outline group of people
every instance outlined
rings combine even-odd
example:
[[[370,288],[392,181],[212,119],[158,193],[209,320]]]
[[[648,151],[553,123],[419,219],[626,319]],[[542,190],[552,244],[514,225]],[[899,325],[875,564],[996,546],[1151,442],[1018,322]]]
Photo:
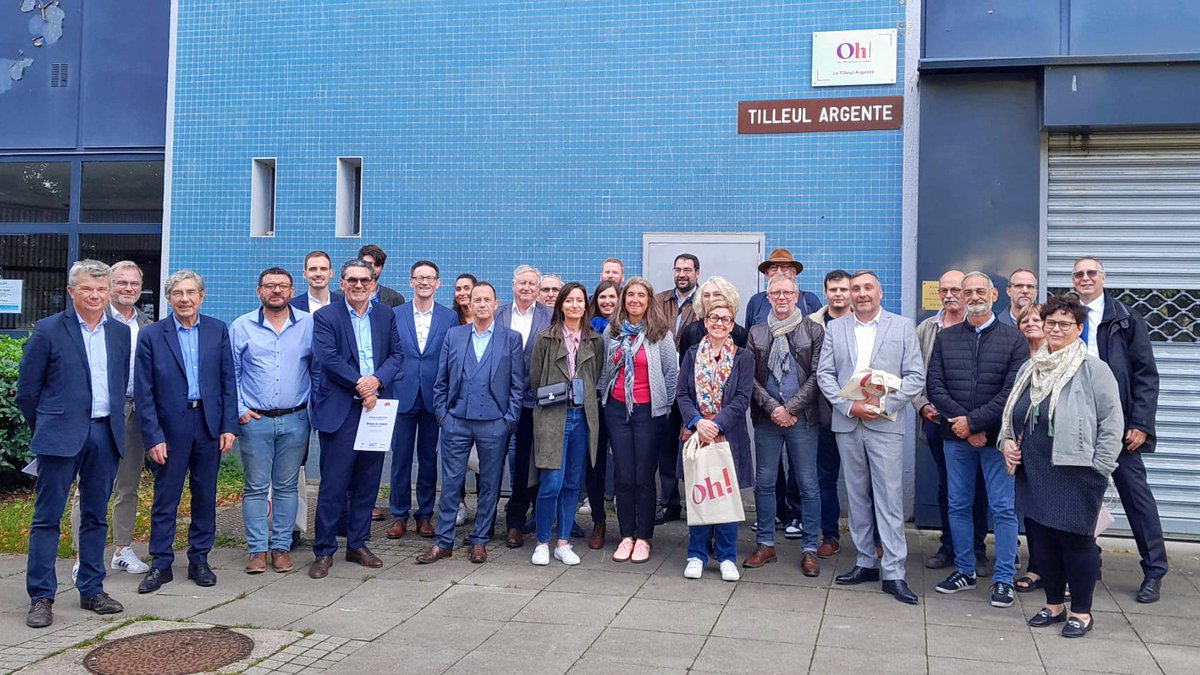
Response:
[[[69,273],[70,308],[38,323],[25,347],[16,398],[32,430],[38,476],[27,571],[30,627],[50,626],[56,587],[54,563],[61,516],[72,484],[78,481],[74,525],[81,606],[105,615],[123,610],[103,589],[108,500],[115,493],[112,568],[145,574],[137,591],[151,593],[172,580],[176,517],[185,476],[191,474],[188,578],[205,587],[217,583],[207,559],[215,533],[215,489],[220,456],[237,442],[245,472],[243,507],[249,574],[292,571],[293,529],[305,521],[304,470],[313,429],[318,435],[320,474],[309,577],[327,577],[343,536],[346,560],[374,569],[384,563],[367,547],[381,478],[385,453],[355,449],[361,417],[383,401],[398,408],[393,436],[388,539],[403,538],[410,524],[432,543],[415,561],[428,565],[453,555],[456,525],[464,524],[466,474],[476,471],[475,523],[461,542],[473,564],[487,561],[506,464],[512,488],[504,511],[506,546],[519,549],[533,532],[532,564],[581,562],[571,543],[581,492],[592,514],[591,550],[607,546],[606,478],[611,460],[618,534],[612,560],[637,564],[650,560],[655,526],[681,517],[680,446],[695,434],[701,445],[727,442],[739,486],[754,485],[756,547],[741,564],[752,569],[776,561],[775,533],[801,541],[800,573],[812,577],[840,549],[838,477],[843,470],[856,564],[834,581],[846,585],[875,582],[902,603],[919,602],[906,583],[902,451],[908,405],[917,411],[941,476],[942,548],[926,566],[956,568],[936,589],[949,594],[975,588],[988,510],[996,530],[992,605],[1010,607],[1016,591],[1045,589],[1046,605],[1030,625],[1065,622],[1064,636],[1091,630],[1090,599],[1100,565],[1093,532],[1110,473],[1129,514],[1147,575],[1137,599],[1155,601],[1166,565],[1160,526],[1139,453],[1152,449],[1157,378],[1142,317],[1103,293],[1104,269],[1091,257],[1075,264],[1077,299],[1057,296],[1036,307],[1037,277],[1020,269],[1009,278],[1010,313],[992,313],[999,293],[986,273],[946,272],[939,285],[944,308],[919,326],[882,308],[883,289],[875,273],[834,270],[824,276],[824,302],[796,285],[804,265],[778,248],[759,267],[768,288],[749,299],[739,325],[739,291],[720,275],[701,280],[699,258],[685,253],[673,259],[673,287],[658,293],[644,277],[625,277],[621,260],[606,259],[594,290],[522,264],[513,271],[511,303],[500,305],[496,286],[464,273],[455,279],[453,308],[435,302],[441,270],[427,259],[410,265],[411,300],[378,282],[388,256],[371,244],[337,269],[324,251],[305,256],[302,291],[286,268],[270,267],[258,276],[259,307],[226,324],[199,311],[206,293],[202,276],[183,269],[163,285],[172,315],[154,324],[134,306],[141,293],[141,272],[134,263],[75,262]],[[711,555],[725,580],[737,581],[737,523],[690,527],[684,577],[701,577]],[[155,472],[148,566],[130,548],[137,489],[146,456]],[[865,372],[883,373],[892,383],[884,393],[845,397],[845,391]],[[1031,559],[1025,576],[1016,581],[1018,511],[1024,515]]]

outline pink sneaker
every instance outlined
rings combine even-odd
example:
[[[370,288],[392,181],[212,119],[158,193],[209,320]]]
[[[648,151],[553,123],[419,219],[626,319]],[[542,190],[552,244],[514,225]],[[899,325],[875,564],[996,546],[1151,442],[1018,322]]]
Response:
[[[638,564],[647,562],[650,556],[650,545],[648,541],[642,540],[637,540],[634,545],[633,552],[631,556],[630,561]]]
[[[633,538],[623,538],[620,542],[613,554],[612,559],[616,562],[624,562],[629,561],[635,546]]]

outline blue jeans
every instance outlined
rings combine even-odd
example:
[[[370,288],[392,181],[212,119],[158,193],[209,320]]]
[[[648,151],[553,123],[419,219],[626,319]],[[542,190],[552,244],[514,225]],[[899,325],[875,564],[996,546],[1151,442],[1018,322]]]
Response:
[[[804,551],[816,551],[818,546],[821,502],[817,473],[817,428],[809,426],[804,418],[799,418],[792,427],[783,428],[768,420],[762,420],[755,427],[756,466],[755,501],[758,510],[756,540],[759,545],[774,546],[775,519],[777,506],[775,493],[781,453],[786,445],[790,465],[797,478],[801,499],[802,547]]]
[[[549,543],[552,527],[557,514],[557,540],[569,540],[588,455],[589,432],[583,408],[567,408],[563,435],[562,452],[559,469],[544,469],[540,471],[539,488],[535,511],[536,535],[538,543]]]
[[[993,581],[1012,584],[1017,547],[1017,524],[1014,507],[1014,478],[1007,474],[1003,457],[992,445],[974,449],[966,441],[956,438],[943,438],[948,480],[948,512],[952,533],[956,569],[963,574],[975,574],[974,528],[972,516],[977,472],[982,468],[995,535],[995,564]]]
[[[731,561],[736,561],[736,545],[738,533],[738,522],[715,525],[689,526],[688,558],[697,558],[707,564],[708,558],[708,541],[711,533],[715,540],[715,552],[718,562]],[[772,532],[774,527],[772,519]]]
[[[310,428],[307,411],[303,410],[278,417],[253,419],[242,426],[238,445],[244,471],[243,520],[249,554],[263,553],[269,550],[290,551],[298,500],[298,472],[307,452]],[[268,490],[271,490],[270,513],[268,518]],[[268,542],[268,519],[270,523]]]
[[[835,540],[840,540],[839,521],[841,509],[838,490],[838,482],[840,471],[840,457],[834,433],[829,426],[819,426],[818,431],[817,473],[820,496],[821,511],[820,522],[823,538]]]

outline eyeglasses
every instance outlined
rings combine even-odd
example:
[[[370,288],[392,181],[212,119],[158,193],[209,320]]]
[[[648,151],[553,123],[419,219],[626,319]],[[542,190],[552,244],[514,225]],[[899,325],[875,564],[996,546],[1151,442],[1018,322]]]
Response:
[[[796,295],[796,291],[784,290],[780,290],[776,291],[772,291],[766,294],[774,298],[784,298]]]
[[[197,289],[190,289],[186,290],[173,290],[169,293],[169,297],[173,299],[191,298],[195,298],[199,297],[200,293]]]
[[[730,326],[735,322],[732,316],[725,316],[709,315],[707,318],[708,321],[716,325],[721,325]]]
[[[1045,330],[1061,330],[1065,332],[1079,323],[1072,321],[1059,321],[1047,320],[1042,323]]]
[[[292,288],[292,284],[288,283],[275,283],[271,284],[261,284],[260,287],[262,289],[274,292],[275,291],[288,290]]]
[[[695,269],[691,267],[683,268],[685,267],[676,267],[672,269],[675,274],[688,274],[695,273]]]
[[[555,287],[541,287],[539,292],[548,293],[553,293],[558,294],[561,290],[561,288]]]
[[[1085,270],[1078,270],[1073,272],[1072,275],[1073,279],[1080,279],[1087,278],[1094,279],[1098,277],[1100,273],[1100,270],[1094,269],[1089,269]]]
[[[1019,290],[1027,290],[1032,291],[1037,289],[1037,284],[1009,284],[1009,287]]]
[[[963,289],[962,294],[965,297],[987,297],[990,289],[984,288],[980,288],[978,289]]]
[[[962,294],[962,289],[957,287],[953,288],[938,288],[938,294],[942,296],[949,295],[953,295],[957,296]]]
[[[142,286],[142,281],[129,280],[123,280],[119,281],[113,281],[112,285],[116,287],[123,287],[134,288]]]
[[[421,275],[419,276],[411,276],[410,279],[415,282],[424,283],[431,283],[437,281],[439,277],[430,275]]]
[[[348,285],[353,286],[368,286],[372,282],[372,278],[354,277],[353,278],[347,277],[343,277],[343,281]]]

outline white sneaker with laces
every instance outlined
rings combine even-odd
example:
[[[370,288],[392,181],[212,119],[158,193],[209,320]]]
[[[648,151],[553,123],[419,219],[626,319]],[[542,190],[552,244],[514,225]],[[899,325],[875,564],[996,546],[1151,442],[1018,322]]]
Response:
[[[578,513],[582,515],[590,515],[592,512],[588,497],[582,501],[582,504],[578,510]]]
[[[569,566],[578,565],[581,561],[578,555],[573,551],[573,547],[569,544],[562,546],[557,546],[554,550],[553,554],[554,558],[559,560]]]
[[[531,558],[532,564],[542,566],[549,565],[550,553],[548,544],[539,543],[535,548]]]
[[[77,585],[77,576],[79,571],[80,565],[80,561],[76,560],[73,566],[71,573],[72,583]]]
[[[741,578],[736,563],[732,561],[727,560],[720,563],[720,568],[722,579],[728,582],[736,582]]]
[[[704,563],[701,559],[692,557],[687,559],[687,563],[683,575],[684,577],[690,579],[699,579],[702,575],[704,567]]]
[[[131,547],[124,547],[119,554],[115,552],[112,558],[110,564],[111,569],[118,570],[122,569],[131,574],[143,574],[148,572],[150,567],[138,557]]]
[[[461,526],[466,523],[468,516],[468,510],[465,502],[461,502],[456,515],[455,522],[455,526]]]

